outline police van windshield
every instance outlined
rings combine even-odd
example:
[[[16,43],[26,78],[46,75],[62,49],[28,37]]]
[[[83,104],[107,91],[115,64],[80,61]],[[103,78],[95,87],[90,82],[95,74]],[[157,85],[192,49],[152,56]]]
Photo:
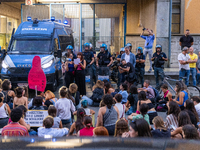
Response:
[[[42,53],[42,52],[46,53],[44,52],[49,52],[50,50],[50,45],[51,41],[47,39],[43,40],[45,39],[18,39],[14,40],[10,48],[10,52],[17,53],[34,53],[38,52]]]

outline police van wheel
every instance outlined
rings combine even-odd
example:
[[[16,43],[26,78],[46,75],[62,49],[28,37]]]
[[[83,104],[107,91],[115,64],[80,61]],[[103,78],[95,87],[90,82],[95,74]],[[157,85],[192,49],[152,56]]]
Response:
[[[54,83],[50,85],[50,88],[52,92],[55,92],[57,88],[57,80],[55,76],[54,81]]]

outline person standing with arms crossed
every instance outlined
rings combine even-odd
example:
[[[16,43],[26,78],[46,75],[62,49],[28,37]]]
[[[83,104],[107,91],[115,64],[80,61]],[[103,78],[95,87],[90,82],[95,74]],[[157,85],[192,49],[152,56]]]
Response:
[[[190,71],[191,75],[192,73],[193,85],[194,86],[196,86],[196,76],[197,74],[196,65],[198,58],[197,54],[194,53],[194,51],[193,47],[190,47],[189,50],[189,54],[191,61],[190,65],[189,63]]]
[[[152,61],[151,60],[153,52],[152,49],[155,37],[154,33],[153,35],[153,30],[148,29],[144,28],[143,31],[140,36],[141,38],[145,39],[145,44],[144,48],[145,46],[144,51],[145,58],[147,58],[147,52],[149,56],[150,67],[148,72],[150,73],[152,70]],[[146,36],[143,35],[145,30],[147,30],[147,31],[149,34],[150,35]]]

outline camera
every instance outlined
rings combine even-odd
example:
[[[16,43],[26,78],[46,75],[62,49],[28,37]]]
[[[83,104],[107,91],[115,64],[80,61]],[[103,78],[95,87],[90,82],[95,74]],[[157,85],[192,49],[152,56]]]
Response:
[[[147,29],[145,28],[141,29],[144,31]]]

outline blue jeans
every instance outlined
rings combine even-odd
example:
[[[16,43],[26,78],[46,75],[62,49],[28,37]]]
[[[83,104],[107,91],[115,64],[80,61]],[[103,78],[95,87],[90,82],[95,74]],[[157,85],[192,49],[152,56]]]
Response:
[[[200,80],[199,82],[200,78],[200,73],[197,73],[197,84],[200,84]]]
[[[163,68],[154,67],[154,75],[156,79],[156,86],[159,86],[159,76],[162,82],[164,79],[164,73]]]
[[[196,68],[190,68],[190,72],[192,75],[193,82],[193,86],[196,86],[196,75],[197,73]]]
[[[135,71],[137,75],[137,77],[140,77],[140,82],[143,88],[144,78],[145,71],[144,68],[140,67],[141,68],[135,68]]]
[[[190,70],[180,70],[179,73],[179,80],[182,80],[182,77],[186,77],[185,82],[185,83],[188,87],[189,82]]]

